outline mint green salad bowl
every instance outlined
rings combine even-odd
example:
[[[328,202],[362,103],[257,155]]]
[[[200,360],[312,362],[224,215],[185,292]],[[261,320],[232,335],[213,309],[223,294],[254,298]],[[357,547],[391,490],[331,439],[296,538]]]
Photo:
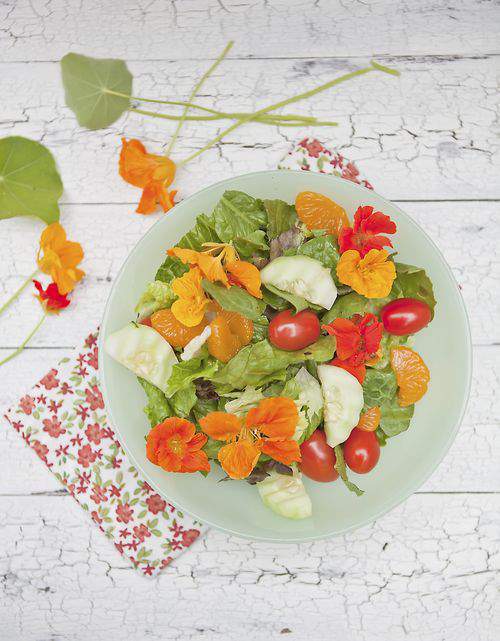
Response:
[[[278,170],[257,172],[228,179],[204,189],[180,203],[149,230],[131,252],[115,281],[105,309],[99,340],[99,367],[104,397],[110,421],[130,459],[150,485],[171,503],[202,521],[232,534],[262,540],[281,542],[301,542],[341,534],[368,524],[393,508],[417,490],[434,471],[448,450],[458,430],[468,398],[471,375],[471,340],[467,316],[459,290],[450,269],[434,243],[416,223],[395,205],[363,187],[340,178],[307,172]],[[397,232],[392,239],[399,261],[423,267],[432,280],[437,304],[433,323],[415,336],[415,347],[430,368],[431,380],[427,394],[418,404],[409,430],[387,441],[375,470],[365,475],[349,474],[349,478],[365,490],[364,496],[356,497],[339,481],[332,483],[318,483],[305,478],[305,484],[313,505],[313,517],[298,521],[282,518],[264,506],[255,487],[243,481],[218,482],[224,475],[216,464],[206,479],[200,474],[169,474],[146,460],[145,437],[150,427],[143,410],[145,395],[133,374],[106,355],[103,346],[106,336],[135,318],[134,308],[146,285],[152,280],[168,249],[193,226],[197,214],[210,213],[225,190],[239,190],[261,198],[278,198],[293,203],[298,192],[309,190],[324,194],[343,206],[351,219],[358,205],[371,205],[389,215],[397,223]]]

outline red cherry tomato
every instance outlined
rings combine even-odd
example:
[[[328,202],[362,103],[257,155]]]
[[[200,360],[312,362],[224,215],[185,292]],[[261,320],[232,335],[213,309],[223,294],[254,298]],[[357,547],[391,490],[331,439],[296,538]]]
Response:
[[[374,432],[367,432],[354,428],[346,442],[344,443],[343,450],[345,461],[349,468],[353,471],[360,474],[367,473],[373,469],[379,460],[380,454],[380,446]]]
[[[431,308],[423,301],[412,298],[401,298],[392,301],[383,307],[380,313],[381,319],[385,329],[389,333],[395,335],[405,335],[412,334],[421,330],[431,321]]]
[[[144,318],[139,321],[139,324],[145,325],[151,327],[152,327],[151,318],[150,316]]]
[[[300,445],[301,456],[300,469],[306,476],[316,481],[323,482],[335,481],[339,475],[334,468],[336,461],[335,452],[327,443],[324,431],[317,429],[309,438]]]
[[[312,311],[304,310],[296,314],[289,310],[285,310],[274,316],[269,325],[269,339],[271,343],[280,349],[294,351],[302,349],[315,342],[320,337],[320,323],[318,317]]]

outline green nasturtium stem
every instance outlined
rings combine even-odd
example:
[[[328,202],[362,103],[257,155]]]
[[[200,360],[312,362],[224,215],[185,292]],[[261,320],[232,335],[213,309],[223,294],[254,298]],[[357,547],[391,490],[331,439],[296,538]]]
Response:
[[[10,297],[0,308],[0,315],[16,300],[25,288],[29,285],[33,278],[38,274],[39,270],[37,268],[22,284]]]
[[[23,351],[23,350],[28,343],[38,330],[46,318],[49,313],[45,312],[40,319],[34,328],[18,348],[2,360],[0,362],[0,366],[1,366],[14,358]]]
[[[339,123],[327,121],[318,121],[315,117],[299,116],[295,116],[288,114],[274,114],[270,115],[264,114],[265,115],[252,117],[250,119],[261,124],[281,126],[300,126],[309,125],[314,126],[318,125],[323,126],[335,126]],[[222,119],[241,120],[254,115],[251,113],[239,112],[231,113],[219,112],[219,115],[205,116],[186,116],[183,120],[192,121],[213,121]],[[130,108],[129,112],[172,121],[180,121],[182,117],[169,114],[163,114],[147,110],[136,108]]]
[[[192,110],[194,109],[209,113],[218,117],[212,119],[239,119],[249,114],[242,112],[225,112],[202,106],[191,102],[183,101],[156,100],[148,98],[135,96],[130,96],[126,94],[107,89],[104,91],[109,94],[143,102],[157,103],[174,106],[188,107]],[[306,123],[309,122],[313,123],[317,121],[315,117],[296,114],[274,114],[270,117],[266,115],[257,118],[262,122],[266,121],[273,122],[276,120],[284,121],[295,120]],[[135,112],[154,117],[166,118],[170,120],[180,120],[182,115],[166,115],[146,110],[142,110],[132,106],[128,111]],[[202,120],[203,118],[199,116],[189,116],[186,120]]]
[[[309,98],[325,90],[356,77],[361,76],[367,73],[377,70],[394,75],[399,75],[398,71],[383,66],[372,61],[371,66],[351,72],[308,91],[278,102],[263,108],[246,117],[239,120],[235,123],[224,130],[216,137],[207,143],[204,147],[177,163],[177,169],[200,155],[223,139],[227,135],[242,125],[254,119],[256,115],[261,115],[280,108],[292,103]]]
[[[226,56],[235,42],[230,41],[215,61],[203,75],[193,89],[187,101],[191,103],[206,80],[213,72]],[[166,157],[170,155],[189,111],[189,107],[185,106],[180,119],[169,143],[165,152]]]

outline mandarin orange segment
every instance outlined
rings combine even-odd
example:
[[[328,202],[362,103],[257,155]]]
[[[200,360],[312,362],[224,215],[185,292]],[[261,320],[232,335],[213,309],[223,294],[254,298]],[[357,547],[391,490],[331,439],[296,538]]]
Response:
[[[295,205],[298,217],[310,230],[323,229],[336,238],[343,227],[350,227],[350,223],[347,215],[345,211],[340,205],[323,195],[315,192],[305,191],[298,194],[296,198]]]
[[[225,363],[235,356],[241,348],[250,343],[253,336],[253,322],[250,320],[235,312],[219,311],[215,318],[210,324],[211,334],[207,342],[209,353],[219,360]]]
[[[381,417],[381,410],[379,406],[375,406],[368,409],[362,414],[356,427],[361,430],[366,431],[372,432],[376,430],[379,425]]]
[[[151,319],[151,326],[164,337],[171,346],[177,348],[183,348],[194,338],[199,335],[208,324],[206,320],[192,327],[186,326],[178,321],[170,309],[162,309],[152,314]]]
[[[421,399],[427,391],[428,384],[430,380],[430,373],[422,358],[418,353],[407,347],[396,347],[391,349],[390,358],[391,366],[395,374],[398,386],[398,398],[400,406],[405,407],[413,404]]]

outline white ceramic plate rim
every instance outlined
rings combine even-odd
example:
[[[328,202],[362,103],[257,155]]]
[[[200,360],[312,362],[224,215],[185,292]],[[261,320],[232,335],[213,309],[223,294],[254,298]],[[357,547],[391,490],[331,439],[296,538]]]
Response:
[[[467,344],[464,348],[466,355],[466,379],[465,392],[457,421],[447,440],[442,447],[439,456],[425,465],[418,481],[412,481],[410,485],[403,485],[399,492],[380,506],[377,513],[350,526],[325,534],[301,536],[286,539],[272,536],[261,536],[257,537],[241,531],[221,526],[205,517],[201,517],[191,510],[187,510],[180,504],[164,495],[162,490],[157,483],[153,481],[129,449],[121,435],[119,427],[113,416],[112,405],[108,396],[103,374],[105,368],[104,361],[103,329],[106,325],[110,313],[112,294],[115,286],[129,262],[140,249],[143,239],[155,233],[158,225],[163,221],[162,217],[141,237],[124,262],[117,275],[107,300],[101,324],[98,341],[99,371],[104,402],[111,424],[119,439],[121,445],[132,463],[140,472],[151,487],[175,507],[188,513],[193,517],[212,527],[246,539],[266,541],[277,543],[298,543],[334,537],[363,527],[375,521],[403,502],[423,485],[438,467],[449,450],[461,425],[470,394],[472,374],[472,344],[470,326],[466,309],[458,284],[449,266],[438,247],[426,232],[407,214],[396,205],[364,186],[353,183],[356,187],[369,195],[375,194],[390,206],[395,208],[413,226],[422,234],[433,248],[449,278],[450,284],[458,295]],[[220,188],[238,178],[274,174],[301,174],[305,172],[290,170],[269,170],[248,173],[225,179],[204,188],[182,201],[183,205],[188,204],[191,199],[215,188]],[[329,174],[328,179],[342,181],[346,180]]]

